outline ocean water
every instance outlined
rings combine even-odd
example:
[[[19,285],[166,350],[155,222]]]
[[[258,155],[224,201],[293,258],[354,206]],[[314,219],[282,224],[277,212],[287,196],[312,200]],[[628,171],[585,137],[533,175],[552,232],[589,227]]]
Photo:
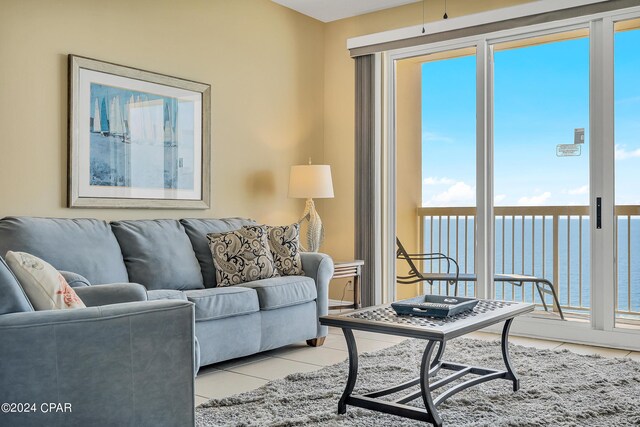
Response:
[[[544,234],[542,217],[507,218],[497,217],[495,225],[495,272],[532,274],[553,281],[554,273],[553,224],[551,217],[544,220]],[[561,217],[558,222],[558,279],[557,288],[561,305],[589,310],[591,291],[589,218]],[[629,222],[625,216],[618,219],[617,260],[617,310],[640,313],[640,218],[632,217]],[[458,261],[461,273],[474,273],[474,219],[469,216],[466,226],[468,232],[465,236],[465,217],[459,217],[456,231],[456,217],[443,217],[441,223],[438,217],[433,218],[425,217],[424,222],[424,252],[443,252]],[[531,283],[521,287],[497,282],[495,298],[541,303]],[[460,294],[473,295],[475,291],[473,282],[460,282]],[[446,271],[446,265],[433,262],[424,266],[429,271]],[[433,291],[439,293],[444,292],[444,284],[436,284]],[[545,300],[551,304],[551,296]],[[428,292],[430,285],[425,285]]]

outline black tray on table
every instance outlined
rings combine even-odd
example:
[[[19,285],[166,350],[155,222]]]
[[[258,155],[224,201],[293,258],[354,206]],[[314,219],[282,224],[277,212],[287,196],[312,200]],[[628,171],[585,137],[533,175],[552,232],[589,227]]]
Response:
[[[391,307],[395,310],[398,315],[410,315],[443,318],[453,316],[473,309],[479,301],[474,298],[433,295],[423,295],[417,297],[392,303]]]

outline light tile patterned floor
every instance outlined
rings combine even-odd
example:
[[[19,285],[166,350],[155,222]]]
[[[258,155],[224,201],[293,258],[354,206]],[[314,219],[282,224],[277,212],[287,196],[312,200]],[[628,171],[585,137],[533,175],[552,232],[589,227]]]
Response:
[[[196,405],[202,404],[211,398],[220,398],[258,388],[270,380],[282,378],[292,373],[313,371],[344,360],[348,357],[344,338],[340,329],[331,328],[323,346],[316,348],[309,347],[302,343],[267,352],[214,365],[201,369],[196,380]],[[510,337],[511,343],[542,349],[567,349],[579,354],[597,354],[607,357],[628,357],[640,361],[640,352],[632,352],[621,350],[521,337]],[[401,342],[404,338],[359,331],[354,331],[359,351],[364,352],[380,350]],[[485,332],[476,332],[468,335],[468,337],[485,340],[499,340],[499,335]]]

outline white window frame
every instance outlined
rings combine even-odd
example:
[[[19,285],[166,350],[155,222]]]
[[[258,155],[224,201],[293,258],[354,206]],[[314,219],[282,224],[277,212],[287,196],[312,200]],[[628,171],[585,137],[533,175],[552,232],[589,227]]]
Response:
[[[614,170],[613,59],[614,22],[640,18],[640,6],[619,11],[613,11],[480,35],[390,51],[385,53],[384,81],[385,93],[385,121],[386,128],[383,152],[385,174],[382,184],[386,205],[383,218],[385,239],[384,256],[387,260],[395,260],[395,196],[396,174],[395,153],[396,61],[439,52],[472,47],[476,48],[476,241],[477,297],[487,298],[493,295],[494,237],[493,193],[493,44],[583,28],[590,29],[590,217],[595,219],[595,197],[602,197],[603,225],[601,230],[595,230],[595,220],[591,220],[591,322],[564,322],[529,315],[514,323],[512,332],[517,335],[640,350],[640,331],[616,327],[614,289],[616,279],[615,262]],[[388,299],[393,299],[395,292],[395,262],[390,262],[383,278]],[[605,257],[598,254],[612,254]]]

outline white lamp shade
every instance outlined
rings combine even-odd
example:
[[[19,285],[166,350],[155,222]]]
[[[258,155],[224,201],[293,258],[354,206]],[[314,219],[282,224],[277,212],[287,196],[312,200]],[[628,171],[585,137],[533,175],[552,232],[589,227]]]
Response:
[[[334,196],[330,165],[296,165],[291,167],[289,187],[289,197],[294,198],[333,198]]]

